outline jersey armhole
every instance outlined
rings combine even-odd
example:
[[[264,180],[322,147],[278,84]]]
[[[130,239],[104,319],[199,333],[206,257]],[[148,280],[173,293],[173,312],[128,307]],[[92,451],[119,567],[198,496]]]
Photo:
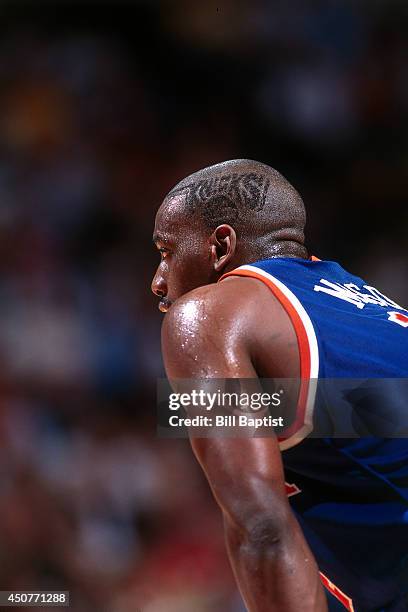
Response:
[[[316,334],[310,317],[296,296],[287,286],[274,276],[255,266],[245,265],[223,275],[218,282],[229,276],[241,276],[255,278],[263,282],[269,288],[285,310],[291,321],[297,338],[300,362],[300,386],[297,404],[295,421],[289,429],[285,438],[279,440],[280,450],[286,450],[300,443],[313,429],[313,414],[319,368],[319,354]]]

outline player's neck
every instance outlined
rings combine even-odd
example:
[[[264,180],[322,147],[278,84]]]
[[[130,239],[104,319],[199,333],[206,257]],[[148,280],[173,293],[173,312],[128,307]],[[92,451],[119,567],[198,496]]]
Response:
[[[255,261],[282,257],[308,259],[309,255],[305,246],[297,242],[288,240],[284,240],[266,245],[262,248],[253,248],[241,253],[237,252],[236,255],[233,259],[225,272],[227,272],[238,267]]]

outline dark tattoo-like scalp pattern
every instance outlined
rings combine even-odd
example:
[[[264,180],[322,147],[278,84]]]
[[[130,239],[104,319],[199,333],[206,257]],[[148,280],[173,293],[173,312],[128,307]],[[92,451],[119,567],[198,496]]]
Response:
[[[175,188],[168,194],[170,198],[180,194],[185,195],[187,208],[193,213],[199,210],[208,225],[224,223],[231,223],[239,220],[242,215],[246,216],[250,211],[259,212],[264,208],[270,181],[267,177],[255,172],[245,172],[243,173],[227,173],[220,176],[198,180],[179,188]]]
[[[223,162],[203,168],[181,180],[166,196],[164,204],[170,206],[169,214],[174,215],[176,206],[179,214],[194,232],[213,232],[219,225],[227,224],[234,228],[241,253],[245,251],[247,260],[254,261],[262,257],[286,254],[302,257],[307,256],[307,251],[304,245],[305,208],[301,196],[289,181],[275,169],[263,163],[248,159],[237,159]]]

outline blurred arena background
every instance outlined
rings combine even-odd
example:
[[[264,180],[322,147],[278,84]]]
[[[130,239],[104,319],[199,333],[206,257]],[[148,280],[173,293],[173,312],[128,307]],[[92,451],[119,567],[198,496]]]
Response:
[[[336,259],[404,305],[408,304],[407,209],[408,177],[408,5],[402,1],[216,1],[55,2],[1,2],[0,6],[0,253],[1,451],[0,538],[0,589],[70,589],[73,611],[122,612],[243,612],[224,553],[220,518],[186,442],[155,438],[155,379],[162,374],[159,340],[161,317],[149,285],[159,258],[150,241],[155,211],[165,193],[182,177],[205,165],[230,158],[248,157],[270,163],[290,179],[304,196],[309,215],[309,251],[324,259]]]

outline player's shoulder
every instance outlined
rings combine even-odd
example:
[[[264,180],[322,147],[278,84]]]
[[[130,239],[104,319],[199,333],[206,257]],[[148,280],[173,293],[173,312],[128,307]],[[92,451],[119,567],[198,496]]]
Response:
[[[162,330],[162,349],[166,372],[176,378],[187,378],[198,374],[206,376],[210,373],[221,372],[236,376],[238,372],[245,373],[246,378],[254,371],[250,361],[251,346],[257,342],[257,325],[260,317],[255,318],[254,307],[258,300],[250,302],[254,292],[248,291],[252,283],[242,281],[251,279],[226,279],[219,283],[203,286],[190,291],[175,301],[165,315]]]
[[[248,321],[251,317],[255,318],[260,304],[260,299],[273,298],[264,285],[256,279],[234,276],[230,276],[221,282],[205,285],[194,289],[177,299],[172,305],[165,317],[165,325],[179,327],[185,325],[211,329],[214,323],[223,324],[244,318]]]

